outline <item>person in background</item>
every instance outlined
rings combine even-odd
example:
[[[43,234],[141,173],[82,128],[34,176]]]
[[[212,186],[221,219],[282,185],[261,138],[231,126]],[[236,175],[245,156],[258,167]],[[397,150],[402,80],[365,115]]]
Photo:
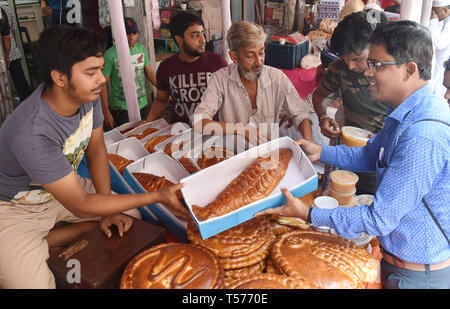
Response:
[[[75,22],[72,23],[68,21],[68,13],[70,12],[70,8],[67,7],[68,0],[44,0],[46,6],[42,6],[41,2],[41,9],[44,16],[51,16],[51,21],[52,25],[63,25],[76,26]]]
[[[5,55],[5,60],[8,70],[10,67],[10,57],[11,43],[10,28],[7,15],[5,11],[1,6],[0,8],[0,33],[2,41],[4,53]]]
[[[391,6],[395,4],[394,1],[395,0],[382,0],[378,1],[380,2],[380,6],[383,10],[384,9],[387,7]]]
[[[111,23],[110,10],[109,12],[108,0],[98,0],[98,5],[99,23],[100,27],[104,29],[106,48],[108,49],[113,46],[113,41]]]
[[[163,190],[146,194],[112,194],[107,153],[103,137],[103,117],[99,95],[105,81],[101,69],[103,65],[104,40],[100,35],[88,29],[64,26],[54,26],[42,32],[36,47],[36,60],[43,83],[10,114],[0,129],[0,287],[5,288],[55,288],[55,278],[48,266],[49,248],[57,246],[63,247],[88,231],[99,227],[109,238],[112,234],[111,225],[115,225],[120,236],[131,227],[133,220],[122,212],[139,217],[137,207],[161,202],[173,211],[178,211],[188,217],[187,209],[177,200],[176,192],[183,187],[180,183]],[[83,178],[77,175],[77,168],[85,154],[91,179]]]
[[[129,122],[127,104],[126,104],[122,81],[119,69],[119,63],[116,46],[114,45],[104,53],[104,57],[105,63],[102,71],[106,80],[105,87],[102,88],[101,99],[105,121],[104,125],[106,129],[111,129],[124,123]],[[141,119],[146,119],[149,110],[149,106],[146,91],[145,79],[147,78],[152,84],[156,86],[156,76],[151,67],[149,58],[145,46],[137,42],[138,34],[139,30],[136,21],[129,17],[125,17],[124,20],[127,37],[135,79],[136,88]],[[109,94],[110,102],[108,105],[108,95]]]
[[[266,35],[263,28],[257,24],[245,21],[234,22],[227,34],[227,42],[230,49],[229,54],[234,63],[215,72],[212,76],[209,84],[201,99],[200,103],[191,117],[191,121],[196,131],[198,126],[203,130],[214,127],[214,135],[240,134],[254,144],[271,137],[269,129],[275,124],[279,124],[281,111],[287,112],[289,117],[294,122],[295,126],[305,139],[312,141],[312,127],[306,105],[301,99],[297,91],[287,76],[280,70],[264,64]],[[266,124],[266,132],[260,130],[260,124]],[[218,114],[219,121],[212,120]]]
[[[400,14],[401,0],[395,0],[391,1],[395,4],[389,6],[384,9],[384,11],[392,13]]]
[[[377,4],[377,0],[349,0],[342,8],[340,12],[338,20],[339,22],[343,20],[343,18],[350,14],[364,10],[367,5],[373,4]]]
[[[388,23],[388,18],[380,11],[380,24],[373,18],[367,18],[370,12],[362,11],[347,15],[337,26],[330,40],[330,48],[338,58],[329,65],[325,74],[315,90],[312,99],[315,110],[319,119],[322,134],[332,139],[337,139],[341,134],[340,124],[335,120],[342,118],[340,108],[336,114],[336,119],[329,117],[323,102],[329,95],[340,92],[342,97],[342,102],[345,119],[345,125],[362,128],[375,134],[384,126],[384,119],[387,115],[387,104],[370,98],[369,85],[364,73],[367,68],[367,58],[369,43],[369,38],[375,28],[383,23]],[[374,194],[375,186],[375,175],[371,173],[359,173],[360,180],[357,185],[357,194]],[[337,141],[330,141],[331,145]]]
[[[450,56],[449,58],[445,63],[445,68],[443,84],[446,89],[446,91],[444,97],[447,101],[450,107]]]
[[[286,203],[280,207],[265,210],[255,215],[271,214],[298,217],[316,226],[327,226],[333,228],[339,235],[353,239],[363,232],[377,237],[382,251],[381,278],[384,288],[395,289],[450,289],[450,227],[448,202],[450,197],[450,115],[447,103],[435,94],[428,82],[431,76],[431,62],[433,51],[431,36],[426,28],[412,21],[399,21],[382,25],[374,31],[370,39],[370,45],[365,74],[370,81],[370,93],[373,98],[390,104],[390,111],[383,129],[369,141],[365,147],[321,146],[301,139],[297,141],[311,161],[327,162],[346,170],[371,170],[377,173],[377,188],[372,204],[352,207],[340,207],[333,209],[310,208],[283,187],[282,191],[286,197]]]
[[[163,61],[159,66],[157,72],[157,93],[146,121],[153,121],[161,118],[169,106],[170,117],[169,123],[181,122],[190,123],[190,117],[199,103],[202,95],[208,85],[211,75],[219,69],[227,66],[227,63],[222,56],[209,51],[205,51],[205,33],[203,21],[201,17],[195,14],[184,11],[179,11],[170,18],[169,29],[174,40],[180,50],[178,53]]]
[[[444,70],[444,63],[450,56],[450,0],[434,0],[432,9],[431,18],[429,25],[429,29],[433,40],[434,50],[432,81],[433,88],[437,93],[438,96],[443,96],[446,90],[442,83]]]
[[[22,55],[16,44],[15,37],[16,21],[14,15],[8,7],[3,7],[7,15],[9,23],[11,35],[10,34],[11,43],[11,47],[9,55],[10,64],[9,65],[9,71],[16,90],[21,102],[27,98],[32,92],[31,88],[25,76],[22,65],[21,60]]]

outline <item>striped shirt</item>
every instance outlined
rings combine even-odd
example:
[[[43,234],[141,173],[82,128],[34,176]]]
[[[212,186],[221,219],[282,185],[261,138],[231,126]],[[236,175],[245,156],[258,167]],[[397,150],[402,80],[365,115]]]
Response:
[[[399,106],[386,117],[386,123],[383,129],[369,141],[365,147],[350,148],[343,145],[334,147],[323,146],[320,160],[337,166],[343,169],[358,171],[377,171],[377,189],[372,206],[365,205],[349,208],[340,207],[332,210],[313,208],[311,215],[312,223],[316,226],[328,226],[336,230],[338,234],[355,239],[360,233],[364,232],[377,237],[382,247],[400,258],[412,263],[433,264],[441,262],[450,258],[450,248],[444,236],[422,202],[423,197],[448,236],[450,232],[450,128],[444,124],[434,121],[417,121],[425,119],[435,119],[450,124],[450,112],[447,102],[435,95],[430,85],[426,85],[413,93]]]
[[[202,96],[200,105],[198,105],[190,119],[192,124],[195,117],[201,116],[204,119],[212,119],[218,112],[219,122],[232,123],[255,124],[266,123],[269,127],[280,120],[279,116],[282,111],[291,117],[297,129],[302,120],[309,118],[309,114],[306,105],[301,99],[297,91],[287,76],[280,70],[269,66],[263,65],[263,67],[258,82],[256,101],[257,108],[253,109],[247,92],[240,78],[237,64],[233,63],[227,67],[220,69],[213,74],[208,82],[208,86]]]

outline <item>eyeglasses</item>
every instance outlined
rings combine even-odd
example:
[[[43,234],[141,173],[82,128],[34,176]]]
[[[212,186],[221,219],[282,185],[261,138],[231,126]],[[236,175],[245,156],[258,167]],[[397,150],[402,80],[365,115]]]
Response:
[[[380,67],[388,65],[398,65],[406,63],[402,61],[386,62],[376,62],[372,60],[367,59],[367,64],[370,71],[377,70],[378,67]]]

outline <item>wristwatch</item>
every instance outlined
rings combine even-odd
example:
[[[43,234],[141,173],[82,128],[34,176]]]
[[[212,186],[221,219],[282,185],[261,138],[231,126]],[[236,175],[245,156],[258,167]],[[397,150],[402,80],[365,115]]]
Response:
[[[312,224],[311,219],[311,215],[313,207],[311,206],[308,211],[306,223],[311,224]]]

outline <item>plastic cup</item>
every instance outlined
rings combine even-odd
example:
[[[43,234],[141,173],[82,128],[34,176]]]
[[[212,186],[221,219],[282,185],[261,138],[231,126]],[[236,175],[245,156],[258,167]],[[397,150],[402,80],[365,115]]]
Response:
[[[182,10],[186,10],[187,8],[187,4],[185,3],[181,3],[181,8]]]
[[[342,143],[348,146],[349,147],[359,147],[364,146],[366,145],[368,140],[374,135],[369,131],[360,128],[349,126],[345,126],[343,127],[342,128]]]
[[[331,189],[337,192],[346,194],[351,193],[355,191],[355,186],[359,179],[358,175],[350,171],[342,170],[336,170],[330,173],[331,185]]]
[[[353,192],[349,193],[343,193],[337,192],[332,189],[330,189],[329,192],[329,196],[330,196],[337,200],[339,205],[343,205],[347,207],[354,206],[355,204],[355,198],[356,188]]]
[[[338,207],[338,201],[334,198],[330,196],[320,196],[314,199],[314,205],[319,208],[328,209],[332,209]]]
[[[317,208],[330,209],[337,208],[338,206],[338,201],[335,199],[329,196],[320,196],[314,199],[314,204]],[[321,226],[316,228],[319,231],[327,233],[330,233],[331,229],[330,227],[325,226]]]
[[[284,45],[286,41],[284,38],[279,38],[279,43],[282,45]]]
[[[363,195],[359,195],[355,198],[355,202],[357,206],[364,205],[368,205],[370,206],[373,202],[373,200],[374,196],[369,194],[361,194]]]

